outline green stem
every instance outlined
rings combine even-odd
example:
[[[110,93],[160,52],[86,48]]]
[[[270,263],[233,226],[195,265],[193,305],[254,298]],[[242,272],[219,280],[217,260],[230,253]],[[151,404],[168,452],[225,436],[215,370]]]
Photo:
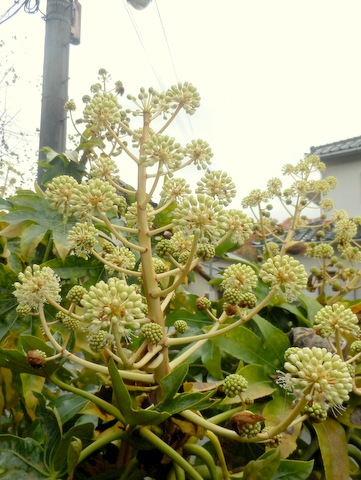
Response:
[[[95,404],[102,409],[111,415],[124,425],[128,425],[126,421],[118,409],[111,404],[107,402],[99,397],[88,392],[82,389],[80,389],[72,385],[66,383],[57,378],[54,372],[49,378],[53,383],[62,389],[76,394],[86,399]]]
[[[45,263],[48,259],[48,258],[53,246],[53,237],[51,233],[49,233],[48,238],[46,245],[46,248],[43,257],[42,263]]]
[[[173,463],[173,467],[175,475],[175,480],[185,480],[185,472],[177,463]]]
[[[202,460],[206,465],[209,470],[211,480],[218,480],[218,477],[215,463],[213,458],[211,454],[202,446],[190,443],[186,443],[184,446],[184,451],[196,456]],[[228,477],[225,477],[224,480],[228,480]]]
[[[133,457],[126,466],[119,479],[120,480],[129,480],[131,477],[132,472],[133,472],[138,469],[139,462],[138,461],[136,457]]]
[[[117,352],[122,362],[125,367],[129,367],[130,363],[125,353],[121,344],[121,339],[119,333],[119,331],[117,326],[113,321],[111,330],[114,336]]]
[[[120,430],[116,432],[112,432],[107,435],[105,431],[101,436],[101,437],[95,440],[90,444],[82,450],[79,456],[77,464],[78,465],[83,462],[86,458],[98,450],[116,440],[127,438],[129,435],[124,430]]]
[[[222,472],[223,476],[223,480],[229,480],[229,474],[227,466],[225,459],[223,450],[218,437],[212,432],[208,430],[205,435],[209,438],[212,443],[216,453],[218,457],[219,462]]]
[[[166,455],[183,469],[191,479],[196,480],[203,480],[202,478],[187,461],[170,446],[146,427],[142,427],[139,431],[141,437],[147,440],[154,446]]]

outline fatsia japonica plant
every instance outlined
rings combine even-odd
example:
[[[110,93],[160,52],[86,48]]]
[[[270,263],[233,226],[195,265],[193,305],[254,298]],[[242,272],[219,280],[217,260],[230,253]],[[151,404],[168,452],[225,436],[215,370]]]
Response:
[[[336,184],[334,177],[315,178],[326,166],[313,155],[283,169],[291,181],[286,189],[279,179],[271,179],[265,191],[255,190],[243,200],[243,210],[229,207],[236,194],[235,184],[225,172],[211,169],[212,152],[208,143],[197,138],[184,146],[166,134],[181,111],[192,116],[200,104],[200,96],[191,83],[180,83],[163,92],[141,89],[137,96],[127,95],[127,109],[120,102],[124,89],[121,81],[109,90],[110,76],[101,68],[98,82],[84,98],[83,116],[74,125],[84,125],[76,155],[50,153],[44,177],[44,190],[22,191],[2,202],[1,235],[1,394],[0,477],[9,480],[16,474],[28,479],[160,479],[178,480],[187,479],[346,479],[360,477],[359,366],[361,351],[358,301],[347,300],[348,293],[359,289],[361,252],[356,241],[360,220],[336,210],[329,220],[324,213],[317,224],[308,222],[303,212],[322,194],[321,208],[325,212],[333,210],[332,202],[324,197]],[[316,240],[304,246],[305,254],[316,262],[310,271],[290,253],[300,228],[314,228]],[[215,297],[208,298],[201,290],[200,279],[208,262],[218,262],[219,274],[209,282]],[[282,228],[270,217],[271,204],[276,198],[285,206],[291,219],[288,229]],[[194,192],[178,174],[191,165],[204,172]],[[260,246],[254,262],[232,254],[246,243]],[[137,182],[132,186],[124,182],[128,170],[135,167]],[[324,242],[325,232],[335,229],[332,239]],[[65,107],[71,115],[76,103],[68,101]]]

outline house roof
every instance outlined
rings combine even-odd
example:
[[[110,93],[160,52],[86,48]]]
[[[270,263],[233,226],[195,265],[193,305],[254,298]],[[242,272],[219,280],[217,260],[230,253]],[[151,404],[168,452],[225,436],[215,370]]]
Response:
[[[310,153],[322,157],[326,157],[344,155],[349,155],[353,153],[361,152],[361,136],[351,138],[315,147],[314,146],[310,148]]]

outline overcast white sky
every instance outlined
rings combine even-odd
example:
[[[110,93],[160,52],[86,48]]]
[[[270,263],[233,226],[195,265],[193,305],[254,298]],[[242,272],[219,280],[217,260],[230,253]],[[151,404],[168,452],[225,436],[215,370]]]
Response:
[[[142,11],[131,10],[146,48],[145,53],[128,14],[124,0],[80,0],[82,5],[82,33],[80,46],[71,46],[69,95],[81,106],[81,97],[96,80],[98,69],[103,66],[111,73],[114,80],[122,79],[127,93],[137,93],[139,86],[161,88],[157,76],[166,88],[178,81],[189,81],[197,87],[202,99],[199,113],[191,117],[191,125],[183,115],[181,143],[197,137],[208,141],[214,151],[213,168],[227,171],[237,184],[239,195],[231,207],[240,208],[239,200],[255,188],[264,188],[269,177],[280,176],[282,164],[298,162],[311,147],[360,135],[361,89],[360,49],[361,45],[361,0],[185,0],[154,0],[148,8]],[[15,102],[22,110],[22,123],[28,130],[40,124],[40,88],[34,86],[42,73],[44,25],[41,14],[29,15],[22,11],[0,27],[0,39],[7,41],[14,33],[19,40],[11,45],[15,48],[14,63],[23,83]],[[13,0],[2,0],[0,14],[13,4]],[[46,1],[40,0],[40,7],[45,13]],[[172,58],[169,53],[164,31],[168,42]]]

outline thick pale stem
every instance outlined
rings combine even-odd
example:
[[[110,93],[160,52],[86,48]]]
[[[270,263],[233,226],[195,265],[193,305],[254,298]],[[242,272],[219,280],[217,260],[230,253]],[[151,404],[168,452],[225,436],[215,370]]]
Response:
[[[141,256],[143,285],[144,291],[148,306],[148,317],[154,322],[162,326],[163,330],[163,336],[166,336],[164,321],[164,316],[159,298],[156,298],[150,294],[159,289],[153,262],[152,255],[151,234],[148,223],[146,183],[147,179],[146,168],[143,164],[138,164],[138,171],[137,208],[138,237],[140,246],[142,247]],[[170,372],[167,347],[163,344],[163,357],[164,359],[156,370],[155,377],[159,380]],[[148,139],[150,127],[151,117],[149,112],[145,111],[143,119],[143,132],[140,141],[140,154],[143,153],[144,144]]]

